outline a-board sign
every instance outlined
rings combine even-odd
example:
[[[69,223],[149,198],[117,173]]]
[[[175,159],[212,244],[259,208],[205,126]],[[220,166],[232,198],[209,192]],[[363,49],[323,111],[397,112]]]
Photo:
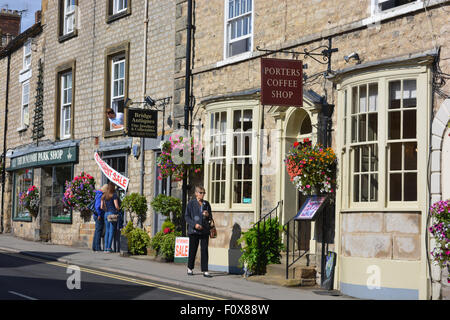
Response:
[[[157,138],[158,112],[159,111],[153,110],[145,109],[127,108],[127,135],[131,137],[152,138]]]
[[[174,262],[182,263],[186,263],[188,261],[189,249],[189,238],[187,237],[176,237],[175,244],[174,258]]]
[[[329,196],[325,195],[323,196],[312,196],[308,197],[297,214],[294,219],[297,220],[315,220],[323,208],[325,204],[328,197]]]
[[[301,60],[280,59],[266,58],[261,58],[261,104],[266,105],[287,106],[302,107],[303,101],[303,64]]]
[[[325,263],[324,274],[322,280],[321,287],[328,290],[332,290],[333,289],[334,277],[336,261],[336,253],[334,252],[328,251],[327,255],[325,259]]]

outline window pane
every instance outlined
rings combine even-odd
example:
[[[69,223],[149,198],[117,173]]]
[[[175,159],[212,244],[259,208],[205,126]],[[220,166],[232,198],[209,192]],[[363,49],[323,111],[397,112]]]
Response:
[[[377,118],[378,114],[374,113],[376,114],[370,114],[368,115],[369,119],[368,128],[368,141],[376,141],[377,139]]]
[[[220,121],[220,131],[224,133],[225,133],[226,129],[226,126],[227,116],[226,112],[222,112],[221,114]]]
[[[250,181],[245,181],[243,184],[243,203],[251,203],[252,197],[252,182]]]
[[[356,147],[354,150],[354,172],[359,172],[360,164],[360,151],[359,147]]]
[[[250,51],[250,38],[246,38],[241,40],[230,44],[230,56],[232,56],[249,51]]]
[[[366,118],[366,114],[364,114],[359,116],[359,142],[365,142],[366,140],[366,133],[367,125]]]
[[[242,182],[240,181],[238,181],[233,183],[233,203],[241,203],[242,201]]]
[[[388,126],[388,135],[389,139],[400,139],[400,112],[391,112],[389,113]]]
[[[378,149],[377,145],[371,145],[370,148],[370,171],[375,172],[373,171],[378,171]]]
[[[33,180],[33,169],[22,169],[24,170],[19,170],[14,173],[15,184],[14,201],[14,216],[17,218],[30,218],[29,212],[22,206],[20,204],[19,200],[21,192],[26,192],[32,184]]]
[[[412,108],[416,107],[416,80],[405,80],[403,83],[404,88],[403,89],[403,108]]]
[[[369,171],[369,146],[364,146],[360,149],[362,149],[362,154],[361,171],[363,172],[365,172]]]
[[[236,133],[236,131],[238,132],[242,130],[241,119],[242,121],[241,117],[242,111],[240,110],[235,110],[233,116],[233,128]]]
[[[368,186],[369,184],[368,179],[369,175],[365,174],[364,174],[362,175],[361,176],[361,202],[367,202],[369,197],[368,196]]]
[[[370,112],[377,111],[377,107],[378,89],[378,85],[376,84],[370,84],[369,87],[369,110]]]
[[[359,175],[355,175],[353,181],[353,196],[354,194],[353,201],[355,202],[359,202]]]
[[[366,85],[363,85],[359,87],[359,112],[362,113],[367,111],[367,104],[366,106],[367,98]]]
[[[403,111],[403,137],[404,139],[409,138],[416,138],[416,111],[414,110]]]
[[[390,174],[390,185],[389,183],[390,191],[390,201],[401,201],[402,185],[402,174],[400,173],[396,173],[394,174]]]
[[[405,173],[404,178],[404,201],[417,201],[417,173]]]
[[[225,203],[225,182],[221,182],[220,185],[220,203]]]
[[[29,125],[29,111],[28,104],[23,106],[23,124],[27,126]]]
[[[233,176],[236,181],[236,179],[241,180],[242,178],[242,171],[243,167],[242,165],[242,160],[241,159],[234,159],[234,166],[233,164],[234,171]]]
[[[415,142],[411,143],[405,143],[405,145],[404,166],[405,170],[417,170],[417,144],[418,143]]]
[[[358,113],[357,102],[358,104],[358,87],[353,87],[352,90],[352,114]]]
[[[401,82],[399,81],[389,82],[389,92],[390,98],[389,109],[396,109],[400,108],[401,90]]]
[[[234,0],[230,0],[232,1],[229,1],[229,18],[232,18],[234,15]]]
[[[352,142],[357,142],[357,118],[356,116],[352,116],[351,120],[352,122]]]
[[[244,174],[243,178],[249,180],[253,179],[252,178],[252,166],[250,162],[250,158],[246,158],[244,164]]]
[[[390,144],[390,169],[391,171],[396,170],[400,170],[403,168],[401,167],[402,161],[402,143],[394,143]]]
[[[378,175],[376,174],[372,174],[370,177],[370,201],[377,201],[378,199],[378,194],[377,196],[378,190]]]

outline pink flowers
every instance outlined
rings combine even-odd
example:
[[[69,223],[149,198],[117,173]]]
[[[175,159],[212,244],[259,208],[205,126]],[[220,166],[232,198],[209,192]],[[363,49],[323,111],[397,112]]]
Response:
[[[433,259],[434,263],[438,265],[442,268],[450,267],[450,204],[448,200],[445,201],[439,201],[433,204],[430,208],[430,213],[432,220],[432,225],[428,230],[435,239],[436,245],[430,253]],[[450,274],[447,280],[450,283]]]

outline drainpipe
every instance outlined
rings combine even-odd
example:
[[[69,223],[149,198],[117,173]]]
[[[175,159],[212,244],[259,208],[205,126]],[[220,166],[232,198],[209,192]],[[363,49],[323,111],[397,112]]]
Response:
[[[4,195],[5,191],[6,159],[6,140],[7,128],[8,108],[9,92],[10,70],[10,65],[11,55],[9,52],[7,63],[7,76],[6,85],[5,108],[4,130],[3,145],[3,150],[2,161],[3,159],[2,168],[2,193],[1,206],[0,229],[0,233],[4,233],[4,225],[3,221],[4,215]]]
[[[184,118],[184,129],[188,131],[189,125],[190,97],[191,81],[191,45],[192,23],[192,0],[188,0],[187,23],[187,29],[186,52],[186,59],[185,82],[185,95]],[[186,169],[183,176],[182,193],[182,235],[185,236],[186,232],[186,222],[184,218],[184,214],[186,209],[187,203],[187,191],[188,187],[187,180],[187,171]]]
[[[145,28],[144,31],[144,43],[143,66],[143,71],[142,92],[142,96],[145,100],[146,89],[147,65],[147,44],[148,24],[149,20],[148,19],[148,0],[145,0],[144,20],[144,24]],[[144,147],[145,139],[140,137],[140,146],[141,168],[141,173],[140,190],[140,194],[143,195],[144,191],[144,187],[145,165],[145,151]]]

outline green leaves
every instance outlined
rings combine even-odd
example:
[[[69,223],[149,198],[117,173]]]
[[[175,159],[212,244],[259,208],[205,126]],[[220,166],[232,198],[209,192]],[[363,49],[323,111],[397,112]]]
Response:
[[[135,214],[138,218],[140,223],[143,224],[146,219],[147,205],[147,201],[145,197],[146,196],[141,195],[138,193],[132,193],[124,197],[121,205],[121,209],[123,209],[130,213],[130,215],[132,219]]]
[[[147,247],[150,246],[150,238],[148,234],[142,229],[138,228],[134,228],[128,235],[128,245],[130,253],[134,255],[146,255],[147,253]]]
[[[282,228],[278,221],[278,218],[271,218],[259,223],[259,241],[258,238],[258,223],[246,232],[241,233],[243,236],[236,242],[239,244],[245,243],[245,246],[241,249],[242,253],[240,260],[241,264],[244,264],[248,270],[255,274],[264,274],[266,271],[266,266],[269,264],[279,264],[281,257],[281,251],[285,249],[280,236],[280,232]]]

